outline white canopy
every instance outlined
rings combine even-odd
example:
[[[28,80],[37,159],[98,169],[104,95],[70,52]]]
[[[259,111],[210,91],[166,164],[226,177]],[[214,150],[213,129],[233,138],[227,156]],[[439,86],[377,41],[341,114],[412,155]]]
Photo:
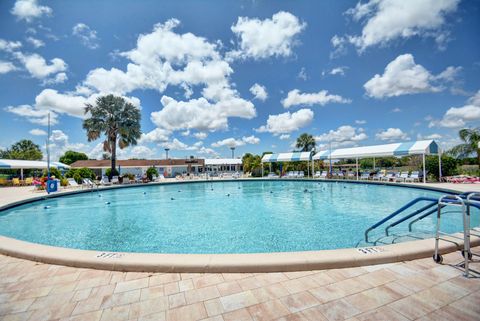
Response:
[[[7,159],[0,159],[0,169],[45,169],[49,166],[46,161],[21,160]],[[58,162],[50,162],[50,167],[54,167],[60,169],[69,169],[71,166]]]
[[[205,159],[205,164],[206,166],[211,165],[242,165],[242,159],[232,158],[221,158],[217,159]]]
[[[399,143],[380,145],[367,146],[347,148],[332,150],[331,152],[328,150],[321,151],[313,156],[313,160],[338,159],[346,159],[382,157],[393,156],[420,155],[438,154],[439,152],[438,146],[436,142],[432,140],[422,140],[424,141],[419,141]]]
[[[265,154],[262,158],[262,163],[269,162],[267,163],[274,162],[281,162],[302,161],[310,161],[311,159],[311,152],[292,152],[290,153],[283,153]]]

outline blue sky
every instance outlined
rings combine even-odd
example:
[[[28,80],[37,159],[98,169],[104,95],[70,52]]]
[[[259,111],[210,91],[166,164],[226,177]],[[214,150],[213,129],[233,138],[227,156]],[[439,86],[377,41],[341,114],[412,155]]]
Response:
[[[457,133],[460,128],[480,126],[480,43],[477,38],[480,27],[480,5],[478,1],[440,0],[300,1],[70,1],[13,0],[0,2],[0,146],[4,148],[25,137],[43,146],[46,138],[46,115],[50,112],[53,120],[52,135],[54,158],[69,149],[83,151],[93,158],[102,156],[101,140],[89,143],[81,126],[84,104],[103,94],[112,93],[123,96],[141,108],[143,135],[138,145],[119,152],[119,157],[160,158],[168,146],[171,156],[228,157],[234,145],[237,157],[246,152],[290,151],[296,138],[304,131],[314,135],[320,148],[331,141],[334,147],[375,144],[429,138],[433,138],[446,148],[458,143]]]

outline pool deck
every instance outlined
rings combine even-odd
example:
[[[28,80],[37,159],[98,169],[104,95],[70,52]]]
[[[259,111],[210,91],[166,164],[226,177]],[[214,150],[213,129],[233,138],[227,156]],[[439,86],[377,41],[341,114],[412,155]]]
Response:
[[[437,264],[430,258],[392,263],[349,268],[267,273],[179,273],[125,272],[71,267],[36,262],[0,254],[0,320],[176,320],[180,321],[199,320],[217,321],[242,320],[411,320],[480,320],[480,261],[476,255],[470,266],[472,275],[468,278],[463,277],[462,256],[458,251],[444,255],[444,264]],[[42,195],[28,188],[4,188],[0,190],[0,206],[11,202]],[[437,184],[442,188],[464,191],[480,190],[480,185]],[[472,249],[473,253],[480,254],[480,246]]]

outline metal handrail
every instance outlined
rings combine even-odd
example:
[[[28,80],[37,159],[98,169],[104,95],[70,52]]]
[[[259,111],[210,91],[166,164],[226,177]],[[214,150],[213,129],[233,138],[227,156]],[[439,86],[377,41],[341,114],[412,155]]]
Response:
[[[408,215],[396,221],[390,225],[385,229],[386,234],[388,237],[388,230],[392,227],[397,225],[425,211],[438,204],[438,199],[430,197],[419,197],[406,204],[402,207],[384,218],[367,229],[364,234],[365,236],[365,240],[368,244],[368,234],[373,230],[385,223],[414,205],[419,202],[424,201],[430,202],[430,203]],[[455,202],[456,198],[467,199],[473,195],[477,195],[478,200],[480,200],[479,193],[477,192],[470,191],[455,195],[447,195],[455,197],[446,202]],[[411,231],[412,224],[434,213],[438,210],[438,205],[437,207],[429,211],[418,218],[412,221],[409,225],[409,231]],[[480,209],[480,201],[478,206],[471,202],[467,202],[471,205]],[[440,205],[442,208],[446,205]],[[476,203],[477,199],[474,200]]]

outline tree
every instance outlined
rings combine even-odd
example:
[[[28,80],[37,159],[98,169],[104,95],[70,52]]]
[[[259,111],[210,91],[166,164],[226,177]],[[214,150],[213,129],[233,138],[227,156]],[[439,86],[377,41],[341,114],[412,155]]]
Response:
[[[458,174],[458,166],[460,162],[456,159],[448,155],[444,154],[441,157],[442,176],[452,176]],[[439,167],[438,156],[434,155],[426,156],[426,170],[428,174],[434,176],[438,181],[439,177]],[[419,170],[423,170],[421,165],[417,167]]]
[[[480,169],[480,128],[476,128],[474,129],[461,129],[459,132],[459,137],[464,143],[456,146],[451,149],[448,153],[458,158],[465,158],[476,153],[477,163]]]
[[[312,150],[315,148],[316,144],[314,137],[311,135],[306,133],[302,133],[297,139],[296,144],[296,148],[300,148],[302,150],[300,151],[307,152]]]
[[[118,140],[118,146],[122,149],[131,145],[136,145],[141,135],[140,123],[141,115],[140,110],[132,104],[126,101],[124,98],[116,96],[111,95],[103,96],[96,99],[96,105],[86,104],[85,110],[85,114],[89,114],[92,116],[83,121],[83,127],[87,132],[88,142],[98,139],[102,134],[106,137],[103,146],[103,150],[111,154],[111,174],[116,169],[116,149]]]
[[[88,160],[88,156],[84,153],[74,151],[68,150],[70,151],[66,151],[59,159],[59,161],[65,164],[69,165],[79,160]]]
[[[8,149],[2,153],[2,158],[12,159],[29,160],[40,160],[44,157],[40,149],[39,145],[35,144],[30,140],[26,140],[24,139],[14,144]]]

